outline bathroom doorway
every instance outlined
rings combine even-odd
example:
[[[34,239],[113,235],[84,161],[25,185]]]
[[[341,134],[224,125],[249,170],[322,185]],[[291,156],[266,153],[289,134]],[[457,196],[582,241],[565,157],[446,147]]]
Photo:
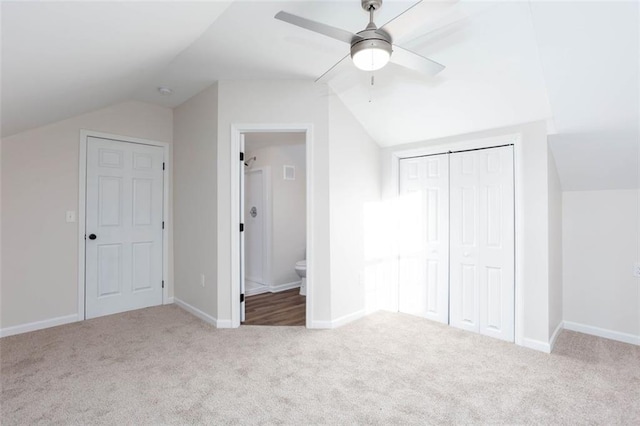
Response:
[[[241,210],[243,227],[241,247],[241,292],[244,296],[244,316],[240,319],[243,325],[295,325],[304,326],[306,322],[306,267],[307,225],[306,132],[243,132],[240,137],[244,141],[241,180]]]

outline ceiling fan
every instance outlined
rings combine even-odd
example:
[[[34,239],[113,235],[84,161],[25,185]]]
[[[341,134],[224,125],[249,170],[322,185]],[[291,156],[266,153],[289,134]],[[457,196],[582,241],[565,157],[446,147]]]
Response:
[[[397,36],[405,34],[422,23],[422,15],[426,9],[417,7],[432,2],[425,2],[421,0],[380,28],[374,23],[374,12],[380,9],[383,0],[361,0],[362,8],[369,13],[369,23],[365,29],[354,34],[348,31],[311,20],[282,11],[278,12],[274,18],[297,26],[350,44],[350,55],[346,56],[318,79],[320,80],[345,59],[350,56],[356,67],[366,71],[374,71],[382,68],[390,61],[400,66],[432,76],[442,71],[445,67],[439,63],[393,44],[393,40]]]

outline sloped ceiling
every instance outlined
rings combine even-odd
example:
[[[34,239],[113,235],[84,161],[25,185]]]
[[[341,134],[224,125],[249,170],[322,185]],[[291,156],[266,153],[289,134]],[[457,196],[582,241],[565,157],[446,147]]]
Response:
[[[424,77],[391,64],[376,74],[372,87],[369,75],[353,70],[344,73],[329,83],[377,142],[385,146],[472,132],[538,120],[544,120],[551,116],[528,4],[524,2],[509,3],[459,3],[452,11],[463,17],[459,24],[453,24],[441,31],[425,28],[426,35],[404,43],[404,47],[444,64],[447,68],[434,78]]]
[[[639,129],[640,117],[640,80],[639,9],[637,1],[625,2],[588,2],[584,3],[558,2],[532,2],[532,14],[539,46],[547,91],[552,108],[554,133],[548,137],[558,168],[564,190],[628,189],[640,187],[639,165],[640,147]]]
[[[442,63],[448,68],[433,79],[390,65],[373,75],[356,70],[348,60],[328,84],[381,147],[546,119],[552,134],[550,139],[565,189],[622,187],[632,185],[638,169],[638,2],[460,1],[448,8],[431,1],[432,14],[411,35],[396,41],[402,46]],[[356,0],[331,1],[133,2],[2,2],[2,135],[8,135],[132,98],[173,108],[217,80],[316,79],[349,52],[345,44],[272,19],[279,9],[355,32],[365,27],[367,17]],[[381,25],[411,6],[413,2],[386,0],[375,21]],[[616,171],[592,172],[598,158],[616,162]],[[157,90],[160,85],[174,89],[174,95],[163,98]]]
[[[21,1],[1,3],[2,57],[1,71],[2,135],[8,135],[131,99],[134,91],[152,79],[207,29],[230,4],[219,2],[39,2]]]

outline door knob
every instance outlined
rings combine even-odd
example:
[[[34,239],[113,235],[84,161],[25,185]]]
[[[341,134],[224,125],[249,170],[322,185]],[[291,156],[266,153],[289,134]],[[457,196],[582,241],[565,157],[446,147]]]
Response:
[[[94,234],[90,234],[89,237],[90,240],[94,240],[98,237]]]

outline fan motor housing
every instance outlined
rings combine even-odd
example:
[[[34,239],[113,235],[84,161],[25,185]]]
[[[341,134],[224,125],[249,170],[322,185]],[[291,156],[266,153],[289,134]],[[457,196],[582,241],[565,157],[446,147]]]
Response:
[[[392,52],[392,46],[391,41],[389,37],[385,37],[381,34],[377,32],[369,30],[365,30],[356,34],[363,38],[361,39],[357,39],[352,43],[351,48],[351,58],[358,52],[362,50],[370,48],[374,48],[381,49],[387,51],[390,55]]]
[[[363,9],[368,12],[372,9],[374,10],[378,10],[382,5],[382,0],[361,0],[361,4]]]
[[[367,46],[375,45],[374,47],[389,51],[391,54],[392,46],[392,42],[391,37],[387,33],[380,29],[377,29],[373,26],[357,33],[358,38],[356,38],[352,41],[351,45],[352,57],[354,52],[354,49],[359,50],[363,49]]]

